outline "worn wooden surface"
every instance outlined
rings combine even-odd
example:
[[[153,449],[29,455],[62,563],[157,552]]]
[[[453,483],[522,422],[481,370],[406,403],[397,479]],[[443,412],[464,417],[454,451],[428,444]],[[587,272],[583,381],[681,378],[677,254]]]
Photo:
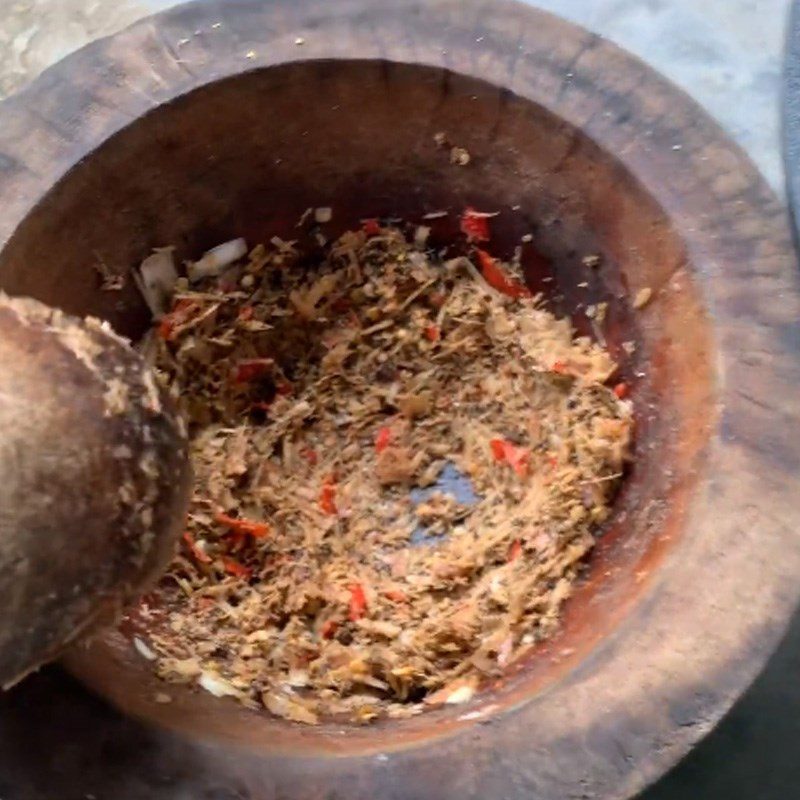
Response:
[[[113,622],[122,608],[146,590],[168,564],[181,531],[190,489],[186,434],[164,392],[160,392],[142,359],[119,337],[99,326],[70,318],[29,299],[12,299],[0,294],[0,576],[4,612],[0,626],[0,685],[7,686],[54,657],[94,625]]]
[[[1,109],[0,284],[62,305],[106,316],[133,333],[144,321],[133,292],[116,299],[97,292],[90,279],[92,250],[126,267],[153,245],[173,241],[189,252],[226,234],[264,232],[305,201],[325,194],[356,212],[361,205],[425,209],[430,202],[519,204],[567,295],[574,259],[570,242],[601,249],[609,266],[596,292],[620,285],[623,297],[648,284],[657,298],[636,321],[644,375],[637,397],[642,427],[639,473],[629,490],[630,512],[569,613],[563,636],[571,654],[552,653],[475,706],[480,722],[452,711],[378,729],[299,731],[200,695],[180,699],[172,712],[154,709],[144,670],[125,642],[100,643],[96,661],[75,655],[74,667],[118,704],[175,729],[170,735],[116,716],[80,694],[53,674],[5,698],[0,749],[15,796],[214,797],[572,797],[629,798],[672,764],[715,723],[761,667],[795,605],[800,562],[792,484],[800,450],[790,432],[798,425],[798,287],[784,213],[745,158],[684,95],[598,37],[508,2],[344,3],[227,1],[186,5],[81,51]],[[440,125],[475,155],[469,170],[455,171],[429,144]],[[49,696],[64,724],[45,733],[64,757],[48,767],[22,743],[41,740]],[[174,98],[209,82],[267,66],[278,67],[170,103]],[[55,191],[49,187],[91,153]],[[329,59],[360,59],[361,64],[333,65]],[[128,127],[97,153],[100,143]]]
[[[741,145],[779,195],[783,192],[784,177],[778,143],[780,121],[775,111],[779,103],[786,16],[792,0],[708,0],[699,7],[695,0],[651,0],[635,3],[612,0],[527,0],[528,4],[550,12],[604,36],[640,58],[682,88],[719,121],[731,137]],[[23,87],[54,62],[97,38],[114,34],[133,22],[176,5],[175,0],[13,0],[0,28],[0,99]]]

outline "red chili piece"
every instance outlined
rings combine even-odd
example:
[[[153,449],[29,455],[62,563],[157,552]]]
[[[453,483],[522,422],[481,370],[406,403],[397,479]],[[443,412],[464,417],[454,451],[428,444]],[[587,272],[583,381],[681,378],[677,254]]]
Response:
[[[348,588],[350,592],[349,611],[348,616],[351,621],[356,621],[364,616],[367,606],[366,596],[363,587],[358,583],[352,583]]]
[[[472,207],[467,207],[461,217],[460,222],[460,229],[467,237],[468,241],[477,242],[487,242],[490,238],[488,219],[484,216],[478,213]]]
[[[518,476],[523,477],[527,475],[530,457],[530,453],[529,449],[520,447],[504,439],[491,439],[490,446],[493,456],[496,461],[504,461],[509,464]]]
[[[613,387],[613,392],[618,399],[624,399],[628,394],[629,390],[628,385],[624,382],[620,382]]]
[[[212,560],[210,556],[202,549],[198,545],[190,533],[187,531],[182,534],[183,539],[193,556],[198,562],[205,563],[210,563]]]
[[[439,341],[440,337],[440,331],[437,325],[431,324],[426,327],[424,332],[427,339],[433,342]]]
[[[171,311],[163,316],[159,324],[158,331],[159,337],[167,341],[171,341],[174,337],[176,328],[184,324],[189,321],[196,310],[197,306],[194,302],[188,299],[180,299],[175,302]]]
[[[325,514],[334,515],[337,513],[336,498],[336,485],[331,482],[325,482],[322,487],[319,500],[320,507]]]
[[[243,359],[234,367],[232,374],[233,383],[240,384],[248,383],[260,377],[270,370],[274,363],[272,359],[267,358]]]
[[[232,517],[222,512],[217,512],[214,516],[214,520],[218,523],[226,527],[232,532],[239,535],[248,535],[256,539],[266,537],[269,533],[269,526],[265,523],[239,518]]]
[[[370,218],[362,221],[362,227],[367,236],[374,236],[380,234],[380,226],[378,220],[375,218]]]
[[[390,445],[392,437],[391,429],[387,426],[383,426],[378,431],[375,437],[375,449],[377,453],[381,453]]]
[[[482,274],[487,283],[493,288],[506,295],[513,298],[530,297],[531,293],[529,289],[519,281],[507,275],[490,254],[483,250],[477,249]]]
[[[249,578],[252,573],[252,569],[229,557],[223,556],[221,558],[225,572],[236,577],[245,578]]]

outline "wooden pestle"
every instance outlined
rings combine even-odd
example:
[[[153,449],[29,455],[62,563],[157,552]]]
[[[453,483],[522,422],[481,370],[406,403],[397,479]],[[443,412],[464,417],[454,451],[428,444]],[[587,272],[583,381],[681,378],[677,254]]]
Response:
[[[30,299],[12,299],[0,293],[0,593],[5,611],[0,619],[0,685],[9,686],[97,626],[113,621],[122,607],[142,592],[168,564],[181,530],[190,486],[185,428],[140,356],[105,324],[93,319],[82,321]]]

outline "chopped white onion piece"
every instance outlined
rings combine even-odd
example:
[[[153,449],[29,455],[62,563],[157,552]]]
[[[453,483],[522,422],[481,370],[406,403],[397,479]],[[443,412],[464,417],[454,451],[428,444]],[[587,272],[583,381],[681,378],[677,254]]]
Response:
[[[134,270],[134,280],[154,318],[160,318],[166,311],[170,303],[178,277],[173,258],[173,247],[156,248],[153,253],[142,261],[138,270]]]
[[[242,237],[219,245],[206,252],[198,261],[187,263],[187,274],[190,282],[196,282],[204,278],[217,276],[228,266],[247,254],[247,244]]]
[[[133,640],[134,647],[141,656],[147,660],[152,661],[156,660],[157,655],[143,640],[138,637],[134,637]]]
[[[288,674],[286,683],[291,687],[301,688],[307,686],[309,682],[309,674],[307,670],[295,669],[290,669]]]
[[[463,685],[452,692],[444,702],[448,704],[460,704],[469,701],[475,693],[475,688],[470,685]]]
[[[237,690],[227,681],[215,674],[204,670],[199,677],[198,682],[201,687],[216,697],[235,696],[238,694]]]

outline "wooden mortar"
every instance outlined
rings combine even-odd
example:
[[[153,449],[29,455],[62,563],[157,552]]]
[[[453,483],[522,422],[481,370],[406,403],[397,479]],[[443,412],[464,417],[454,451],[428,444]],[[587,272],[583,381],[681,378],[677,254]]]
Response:
[[[99,258],[122,273],[159,245],[174,244],[183,258],[236,235],[255,243],[276,234],[292,239],[295,221],[307,206],[331,206],[342,230],[364,216],[391,214],[412,218],[445,207],[453,220],[465,205],[502,212],[493,222],[493,247],[508,256],[524,232],[533,232],[536,250],[525,257],[530,282],[583,327],[587,303],[610,302],[606,335],[615,353],[630,339],[637,350],[624,364],[637,412],[637,462],[580,589],[568,604],[562,631],[518,670],[470,703],[372,727],[298,727],[197,691],[168,687],[172,703],[155,702],[165,688],[130,642],[139,622],[70,655],[69,669],[135,721],[99,705],[57,673],[23,685],[0,708],[0,758],[9,781],[37,787],[31,797],[51,797],[62,788],[125,800],[187,796],[271,798],[631,798],[684,755],[722,716],[761,668],[791,617],[800,584],[800,512],[793,502],[798,465],[800,288],[784,211],[745,156],[693,102],[638,61],[598,37],[533,9],[503,0],[299,0],[201,0],[155,16],[68,58],[3,106],[0,130],[0,286],[108,320],[120,331],[138,336],[149,318],[135,290],[99,292],[93,266]],[[459,168],[433,141],[439,131],[471,154],[470,164]],[[66,754],[52,767],[19,743],[39,742]],[[654,298],[642,311],[632,312],[631,299],[645,287]],[[582,258],[600,253],[600,269],[587,269]],[[55,732],[48,724],[54,706],[64,722]]]

